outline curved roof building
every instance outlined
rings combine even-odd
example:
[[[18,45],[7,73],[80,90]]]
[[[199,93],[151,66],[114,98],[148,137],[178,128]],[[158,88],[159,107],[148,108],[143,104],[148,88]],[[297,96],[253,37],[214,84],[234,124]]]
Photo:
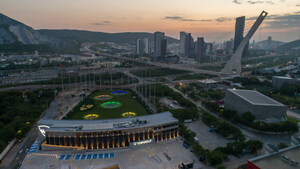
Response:
[[[42,145],[42,150],[56,150],[71,149],[75,150],[86,149],[98,149],[115,148],[126,147],[130,145],[138,145],[146,143],[162,141],[174,138],[178,136],[178,120],[172,116],[171,112],[161,113],[143,116],[127,118],[115,119],[91,120],[40,120],[38,123],[39,130],[45,137],[45,141]]]

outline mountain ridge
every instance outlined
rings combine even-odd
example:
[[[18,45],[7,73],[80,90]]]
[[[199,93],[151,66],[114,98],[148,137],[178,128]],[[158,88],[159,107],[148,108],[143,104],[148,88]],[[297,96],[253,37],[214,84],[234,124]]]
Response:
[[[62,39],[68,38],[67,39],[77,40],[80,42],[109,42],[124,43],[128,43],[133,42],[137,39],[145,38],[154,39],[154,35],[153,33],[145,32],[124,32],[112,33],[93,31],[86,30],[66,29],[40,29],[39,32],[44,35],[51,36]],[[168,36],[166,36],[168,43],[177,43],[180,41],[176,39]]]

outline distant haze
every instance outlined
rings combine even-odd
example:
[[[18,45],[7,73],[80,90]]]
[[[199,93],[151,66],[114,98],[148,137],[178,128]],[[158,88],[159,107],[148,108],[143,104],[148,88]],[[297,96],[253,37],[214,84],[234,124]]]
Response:
[[[235,18],[239,16],[246,16],[247,19],[246,24],[253,21],[263,10],[269,12],[269,16],[262,26],[262,29],[257,32],[253,39],[257,41],[260,39],[265,40],[268,36],[272,36],[274,40],[278,40],[287,42],[300,38],[300,0],[262,0],[258,1],[254,0],[0,0],[0,12],[8,16],[33,27],[35,29],[74,29],[107,32],[148,32],[161,31],[166,32],[166,35],[179,38],[179,31],[191,32],[195,38],[199,36],[204,36],[206,41],[225,40],[231,36],[222,38],[226,32],[234,32]]]

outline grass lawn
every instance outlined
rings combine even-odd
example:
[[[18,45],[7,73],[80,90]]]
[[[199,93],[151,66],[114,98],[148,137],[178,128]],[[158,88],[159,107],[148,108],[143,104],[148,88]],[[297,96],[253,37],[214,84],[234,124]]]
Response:
[[[300,109],[300,96],[298,96],[297,95],[296,100],[294,96],[281,95],[277,94],[272,94],[271,97],[279,102],[280,102],[286,105],[290,106],[297,107],[297,109]]]
[[[287,117],[287,121],[293,122],[297,123],[300,122],[300,121],[290,116],[285,116]]]
[[[126,112],[133,112],[137,115],[136,116],[146,115],[149,113],[148,112],[135,96],[133,92],[129,90],[126,90],[128,93],[124,95],[114,95],[113,96],[112,91],[96,91],[94,92],[77,105],[72,111],[68,113],[65,119],[80,120],[86,120],[85,117],[86,115],[93,114],[98,115],[98,119],[122,118],[123,118],[122,114]],[[117,102],[121,103],[121,106],[114,108],[110,109],[101,107],[101,103],[102,104],[106,102]],[[95,99],[95,97],[100,95],[108,95],[112,96],[112,98],[107,100],[99,100]],[[83,111],[79,108],[83,106],[81,105],[95,105],[91,108]]]

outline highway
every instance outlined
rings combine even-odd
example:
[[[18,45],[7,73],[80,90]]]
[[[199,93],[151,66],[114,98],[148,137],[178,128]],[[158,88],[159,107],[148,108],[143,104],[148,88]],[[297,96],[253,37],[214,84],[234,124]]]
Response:
[[[175,69],[188,71],[193,72],[199,74],[206,74],[218,76],[222,76],[220,74],[220,72],[210,71],[209,70],[197,69],[190,67],[184,67],[180,65],[176,64],[168,64],[156,62],[147,61],[143,61],[131,58],[122,57],[120,56],[107,54],[90,51],[92,52],[96,54],[97,54],[110,57],[117,59],[130,61],[135,62],[136,62],[147,65],[155,66],[165,68]]]
[[[91,46],[85,46],[84,48],[86,51],[87,52],[94,54],[96,54],[113,58],[121,60],[125,60],[139,63],[147,65],[155,66],[165,68],[175,69],[188,71],[193,72],[199,74],[207,74],[217,76],[221,76],[220,72],[211,71],[207,70],[200,69],[196,69],[192,67],[185,67],[181,65],[160,63],[159,62],[143,61],[136,59],[124,57],[116,55],[114,55],[103,53],[93,51],[88,48]]]

